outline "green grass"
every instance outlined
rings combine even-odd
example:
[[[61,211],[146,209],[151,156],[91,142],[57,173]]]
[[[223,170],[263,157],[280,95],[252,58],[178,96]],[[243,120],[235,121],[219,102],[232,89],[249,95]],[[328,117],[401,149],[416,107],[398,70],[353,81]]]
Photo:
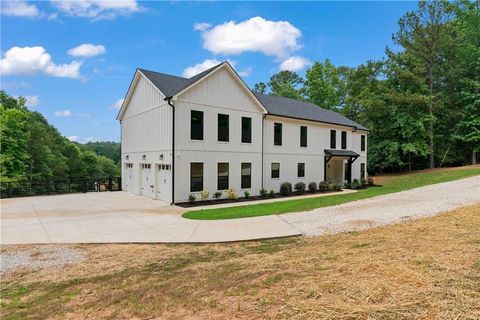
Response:
[[[395,176],[386,179],[382,186],[373,187],[353,193],[314,198],[310,198],[277,202],[261,204],[240,206],[228,208],[206,209],[189,211],[183,214],[183,217],[198,220],[208,220],[229,219],[249,217],[304,211],[329,206],[337,205],[357,200],[364,199],[381,195],[403,191],[432,184],[451,181],[480,174],[480,167],[466,167],[462,168],[415,173]]]

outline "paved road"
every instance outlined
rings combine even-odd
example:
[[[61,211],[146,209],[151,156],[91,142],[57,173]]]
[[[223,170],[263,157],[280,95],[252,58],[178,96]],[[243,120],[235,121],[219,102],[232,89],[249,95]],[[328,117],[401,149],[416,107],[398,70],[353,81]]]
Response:
[[[480,176],[452,182],[434,185],[331,207],[318,209],[312,211],[282,215],[228,220],[202,221],[183,219],[180,215],[184,209],[172,206],[167,203],[123,192],[77,194],[9,199],[1,200],[1,244],[54,243],[136,243],[173,242],[177,243],[200,242],[222,242],[269,238],[299,235],[319,235],[327,233],[362,229],[378,225],[431,215],[465,205],[480,202]]]

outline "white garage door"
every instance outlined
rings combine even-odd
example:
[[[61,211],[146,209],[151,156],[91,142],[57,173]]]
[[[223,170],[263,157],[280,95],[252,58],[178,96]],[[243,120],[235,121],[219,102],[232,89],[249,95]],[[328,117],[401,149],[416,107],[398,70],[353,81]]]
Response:
[[[144,164],[144,163],[140,165],[140,194],[148,197],[153,198],[155,197],[154,188],[155,186],[154,179],[152,176],[151,164]]]
[[[125,171],[122,189],[126,191],[132,192],[136,191],[134,189],[134,174],[133,163],[125,163],[124,171],[125,169]]]
[[[156,164],[156,180],[157,186],[156,191],[157,193],[155,198],[171,202],[171,164]]]

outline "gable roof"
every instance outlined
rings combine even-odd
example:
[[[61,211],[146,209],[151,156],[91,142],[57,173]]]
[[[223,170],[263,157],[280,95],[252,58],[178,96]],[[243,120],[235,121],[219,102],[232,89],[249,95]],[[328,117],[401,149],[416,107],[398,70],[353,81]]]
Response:
[[[144,69],[139,68],[138,70],[148,78],[166,97],[172,97],[186,88],[200,80],[209,74],[213,71],[218,67],[224,63],[221,63],[194,76],[190,78],[185,78],[162,73],[151,71]]]
[[[264,106],[268,110],[269,114],[284,117],[313,121],[346,126],[361,130],[369,131],[367,128],[347,118],[340,114],[333,111],[324,109],[312,103],[307,102],[284,97],[267,95],[254,92],[254,94]]]

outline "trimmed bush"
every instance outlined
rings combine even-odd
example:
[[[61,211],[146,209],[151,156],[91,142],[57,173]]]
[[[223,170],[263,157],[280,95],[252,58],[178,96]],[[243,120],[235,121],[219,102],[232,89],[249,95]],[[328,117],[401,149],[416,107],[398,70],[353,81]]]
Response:
[[[372,178],[368,178],[367,182],[369,186],[373,186],[374,184],[374,179]]]
[[[237,200],[238,198],[238,197],[234,188],[231,188],[225,191],[226,195],[226,197],[230,200]]]
[[[342,190],[342,185],[337,183],[333,185],[333,189],[334,191],[338,191]]]
[[[262,188],[261,190],[260,188],[260,193],[259,191],[261,197],[264,198],[266,198],[268,193],[268,192],[267,190]]]
[[[247,191],[245,191],[244,194],[244,198],[247,199],[250,197],[250,193]]]
[[[269,195],[270,197],[274,198],[275,197],[275,193],[274,190],[270,190]]]
[[[318,186],[318,187],[321,192],[325,192],[328,191],[328,183],[324,181],[321,181]]]
[[[308,189],[310,193],[315,193],[317,190],[317,183],[315,182],[310,182],[308,186]]]
[[[353,189],[359,189],[360,187],[360,183],[358,179],[354,179],[352,182],[351,187]]]
[[[214,199],[220,199],[222,195],[222,192],[218,192],[218,191],[214,193],[213,196]]]
[[[303,194],[305,192],[306,188],[306,187],[305,183],[301,182],[297,182],[295,185],[295,190],[296,190],[298,194]]]
[[[327,185],[327,191],[334,191],[334,184],[332,182],[328,182]]]
[[[209,192],[206,190],[202,190],[204,191],[201,191],[200,195],[202,200],[207,200],[209,197]]]
[[[286,196],[290,195],[292,192],[292,184],[288,182],[283,182],[280,187],[280,191],[281,195]]]
[[[362,188],[366,188],[367,184],[367,180],[365,178],[361,178],[360,180],[360,184]]]
[[[190,194],[188,198],[188,199],[190,203],[194,203],[196,199],[195,195],[191,194]]]

